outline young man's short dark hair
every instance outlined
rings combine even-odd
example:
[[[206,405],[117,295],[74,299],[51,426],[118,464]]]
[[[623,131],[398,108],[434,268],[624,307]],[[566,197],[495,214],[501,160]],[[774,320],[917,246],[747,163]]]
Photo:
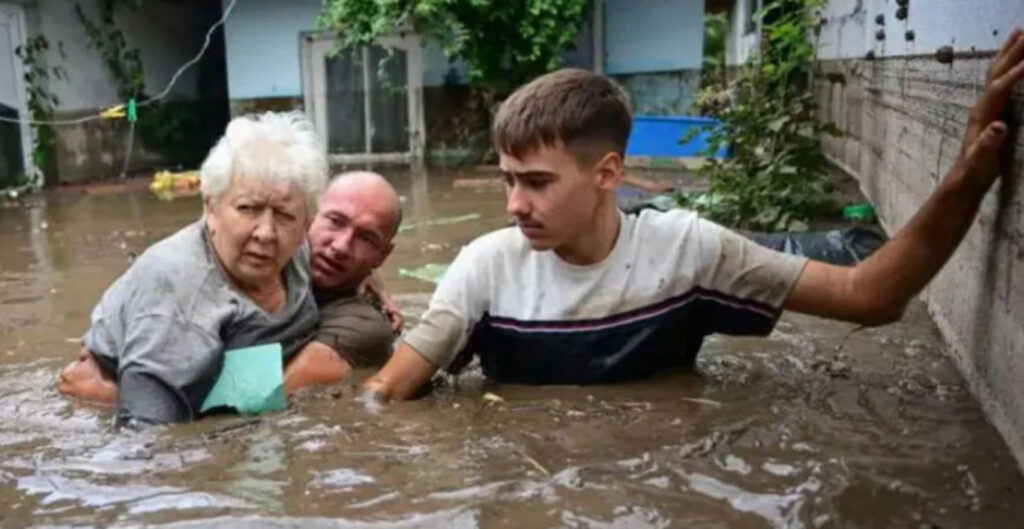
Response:
[[[564,144],[579,163],[592,163],[608,152],[624,153],[632,124],[630,99],[623,88],[607,77],[580,69],[566,68],[544,75],[516,90],[500,107],[495,118],[492,131],[495,145],[498,150],[518,158],[539,147]]]

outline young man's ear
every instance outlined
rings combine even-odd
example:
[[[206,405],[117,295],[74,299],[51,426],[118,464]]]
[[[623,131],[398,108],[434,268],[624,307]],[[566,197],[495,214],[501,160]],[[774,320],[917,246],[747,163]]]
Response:
[[[598,162],[595,167],[599,181],[599,187],[604,190],[612,191],[621,183],[623,176],[623,159],[622,155],[616,152],[607,152]]]

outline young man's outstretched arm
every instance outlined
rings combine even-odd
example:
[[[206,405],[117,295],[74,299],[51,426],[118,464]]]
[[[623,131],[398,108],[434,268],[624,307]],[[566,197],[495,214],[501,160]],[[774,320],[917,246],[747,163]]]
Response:
[[[971,225],[983,198],[999,175],[1002,149],[1007,133],[1007,125],[1001,119],[1015,87],[1024,77],[1024,32],[1018,28],[1009,37],[990,68],[984,92],[972,108],[959,157],[937,188],[905,227],[870,257],[855,267],[841,267],[813,261],[808,263],[785,302],[785,309],[870,325],[886,324],[899,319],[906,305],[939,271],[951,255]]]
[[[390,359],[381,370],[363,383],[363,390],[384,401],[395,400],[406,400],[412,398],[432,377],[438,368],[430,362],[408,344],[402,342]]]

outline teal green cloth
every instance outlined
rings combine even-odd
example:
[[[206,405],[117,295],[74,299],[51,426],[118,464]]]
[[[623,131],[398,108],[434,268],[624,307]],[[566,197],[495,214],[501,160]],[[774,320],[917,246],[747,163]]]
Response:
[[[282,347],[280,343],[274,343],[230,350],[226,352],[221,373],[218,379],[202,404],[201,413],[220,407],[230,407],[244,414],[257,414],[269,411],[279,411],[285,409],[287,404],[283,387],[283,374]]]

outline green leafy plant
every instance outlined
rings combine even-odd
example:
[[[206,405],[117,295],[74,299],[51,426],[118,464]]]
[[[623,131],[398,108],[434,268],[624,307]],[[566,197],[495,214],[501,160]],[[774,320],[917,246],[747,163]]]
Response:
[[[832,184],[826,171],[827,162],[821,150],[820,139],[823,134],[839,135],[839,131],[833,124],[820,122],[812,85],[816,62],[817,19],[813,12],[824,4],[824,0],[777,0],[755,15],[763,25],[759,48],[739,70],[734,80],[725,87],[714,84],[706,89],[697,104],[709,109],[721,124],[710,131],[708,161],[698,172],[709,179],[710,190],[700,195],[685,194],[678,197],[680,202],[719,222],[743,229],[782,231],[804,231],[811,218],[831,207]],[[724,145],[730,146],[730,158],[716,159],[713,153]]]
[[[54,162],[53,152],[55,148],[56,136],[53,126],[47,123],[53,119],[55,109],[60,103],[59,98],[51,91],[50,82],[67,80],[67,71],[60,65],[49,65],[46,59],[51,46],[47,38],[41,34],[27,40],[25,44],[16,48],[15,53],[24,66],[24,77],[28,99],[27,103],[31,121],[45,123],[33,123],[31,127],[33,131],[32,161],[35,169],[27,168],[22,180],[14,184],[34,184],[40,180],[41,172],[47,172]],[[57,56],[63,60],[65,56],[62,43],[56,45]]]
[[[591,4],[590,0],[325,0],[319,20],[320,26],[337,32],[342,49],[369,44],[380,37],[409,29],[440,42],[448,57],[464,60],[468,67],[470,84],[500,95],[506,94],[524,82],[558,67],[561,53],[571,45]]]
[[[129,46],[123,32],[117,25],[114,18],[114,12],[117,2],[109,0],[102,3],[102,14],[99,20],[94,20],[87,15],[79,3],[75,7],[77,17],[85,30],[91,46],[100,52],[104,64],[115,81],[118,97],[125,101],[131,98],[138,98],[145,88],[145,71],[138,48]]]
[[[515,88],[537,76],[557,68],[560,64],[562,53],[572,45],[591,4],[591,0],[325,0],[319,19],[319,27],[336,33],[340,50],[349,50],[372,43],[381,37],[411,31],[439,43],[449,59],[462,61],[467,66],[470,89],[458,115],[454,119],[454,143],[470,152],[460,163],[479,163],[494,154],[489,139],[489,124],[497,104]]]
[[[716,84],[723,84],[727,81],[725,77],[726,55],[726,41],[729,27],[727,18],[724,13],[706,14],[704,21],[704,33],[702,67],[702,88],[708,86]]]

